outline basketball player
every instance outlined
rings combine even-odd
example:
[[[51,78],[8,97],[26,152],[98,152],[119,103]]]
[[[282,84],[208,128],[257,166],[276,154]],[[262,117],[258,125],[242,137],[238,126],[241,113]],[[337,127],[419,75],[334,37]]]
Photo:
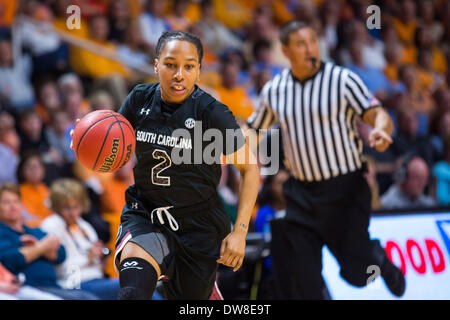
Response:
[[[230,110],[201,89],[195,84],[199,77],[203,51],[199,38],[185,32],[171,31],[162,34],[156,48],[155,70],[160,83],[137,85],[128,96],[119,111],[134,127],[137,139],[136,150],[137,163],[134,169],[135,184],[129,187],[125,194],[126,204],[123,210],[116,245],[115,262],[119,273],[120,285],[119,299],[150,299],[159,279],[164,279],[163,287],[167,299],[208,299],[213,291],[218,263],[231,267],[236,271],[242,266],[245,250],[245,241],[252,209],[256,199],[259,183],[259,170],[253,157],[245,164],[234,163],[241,174],[242,179],[237,219],[231,232],[229,218],[217,193],[217,188],[221,174],[220,160],[211,163],[188,161],[176,165],[172,155],[175,147],[191,154],[191,158],[202,155],[206,145],[202,139],[176,139],[174,130],[183,129],[194,135],[194,130],[218,129],[222,134],[227,163],[240,159],[248,148],[248,143]],[[235,132],[233,139],[225,139],[227,128]]]

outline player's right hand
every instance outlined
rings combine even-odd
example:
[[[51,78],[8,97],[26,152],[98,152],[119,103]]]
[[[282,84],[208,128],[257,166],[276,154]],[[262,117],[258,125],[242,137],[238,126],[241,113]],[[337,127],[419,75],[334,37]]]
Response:
[[[70,147],[73,151],[73,141],[71,138]],[[76,118],[75,124],[75,128],[76,126],[80,121],[79,117],[77,120]],[[73,137],[73,135],[74,129],[71,129],[70,134],[71,137]]]

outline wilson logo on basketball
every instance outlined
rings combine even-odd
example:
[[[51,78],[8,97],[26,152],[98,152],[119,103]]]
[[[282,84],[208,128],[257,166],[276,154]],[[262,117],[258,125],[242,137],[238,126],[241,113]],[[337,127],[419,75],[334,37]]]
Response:
[[[118,150],[120,139],[116,138],[118,139],[113,139],[113,144],[111,150],[111,154],[105,158],[103,163],[101,167],[98,170],[98,171],[103,172],[109,172],[116,158],[116,155],[119,149]]]

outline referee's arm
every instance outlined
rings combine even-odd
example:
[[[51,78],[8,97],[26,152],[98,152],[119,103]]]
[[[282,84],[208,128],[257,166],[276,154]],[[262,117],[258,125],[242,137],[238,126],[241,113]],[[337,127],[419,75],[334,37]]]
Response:
[[[393,130],[393,124],[391,119],[387,112],[380,106],[374,108],[368,109],[363,115],[362,119],[373,128],[369,135],[369,139],[370,147],[374,147],[377,151],[382,152],[386,150],[393,141],[391,137]]]
[[[379,102],[367,88],[361,79],[356,74],[351,71],[347,70],[347,75],[345,83],[344,95],[351,106],[361,118],[373,128],[369,135],[369,139],[370,147],[374,148],[379,152],[385,151],[393,141],[391,137],[393,130],[393,123],[388,113],[384,109]]]

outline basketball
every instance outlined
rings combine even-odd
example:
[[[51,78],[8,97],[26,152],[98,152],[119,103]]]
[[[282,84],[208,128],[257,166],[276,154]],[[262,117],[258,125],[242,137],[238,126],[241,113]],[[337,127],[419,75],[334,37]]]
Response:
[[[73,149],[77,158],[83,166],[95,172],[106,173],[116,171],[128,162],[133,154],[135,149],[135,133],[133,128],[127,119],[120,114],[109,110],[98,110],[85,115],[76,126],[73,132]]]

